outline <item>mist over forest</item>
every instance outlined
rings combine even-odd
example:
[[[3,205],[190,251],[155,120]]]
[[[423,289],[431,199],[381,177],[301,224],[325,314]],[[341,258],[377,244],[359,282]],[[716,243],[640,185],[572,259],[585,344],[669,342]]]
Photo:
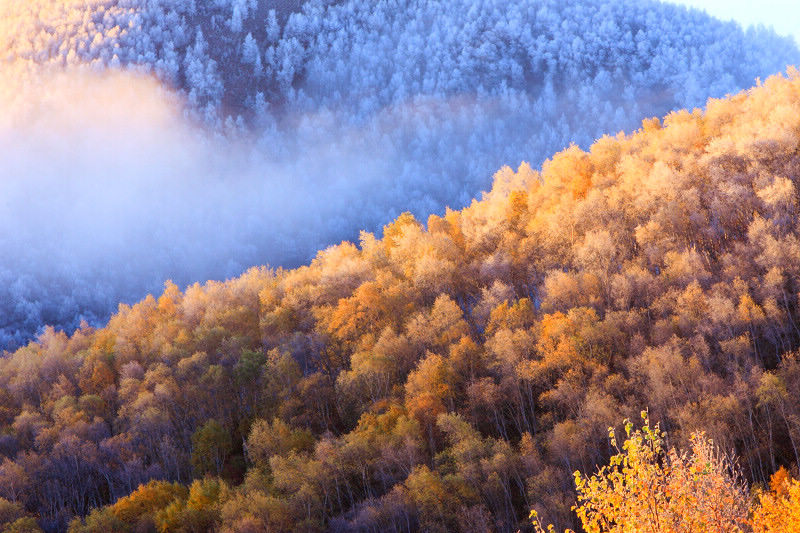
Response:
[[[489,186],[495,169],[528,161],[535,167],[551,154],[573,142],[586,147],[604,132],[635,129],[642,119],[740,90],[800,59],[795,43],[763,29],[744,29],[687,9],[650,1],[505,2],[488,0],[398,2],[269,2],[261,0],[90,1],[12,0],[0,4],[0,219],[0,346],[11,348],[25,343],[47,323],[72,331],[82,320],[101,324],[121,301],[133,301],[160,289],[170,277],[179,284],[236,276],[252,264],[295,266],[309,260],[321,248],[344,239],[357,240],[360,229],[375,231],[405,210],[421,217],[465,206]]]

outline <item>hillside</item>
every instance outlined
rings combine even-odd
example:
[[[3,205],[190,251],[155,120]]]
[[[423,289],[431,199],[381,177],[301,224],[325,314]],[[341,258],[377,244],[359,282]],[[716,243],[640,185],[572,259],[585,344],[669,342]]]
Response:
[[[420,221],[405,213],[384,228],[382,238],[363,232],[358,245],[346,242],[320,252],[310,264],[293,270],[254,268],[238,278],[180,289],[168,283],[162,295],[120,308],[103,329],[83,328],[70,337],[52,330],[0,361],[0,497],[22,503],[49,530],[65,529],[68,519],[127,495],[150,479],[176,482],[140,486],[135,495],[73,524],[73,531],[104,531],[156,524],[171,531],[180,523],[228,531],[515,531],[526,526],[530,508],[560,527],[575,525],[572,471],[591,473],[609,458],[607,428],[647,408],[675,446],[688,447],[691,433],[701,429],[722,450],[735,452],[746,480],[764,484],[781,465],[796,472],[800,442],[799,355],[800,227],[797,216],[800,175],[800,74],[792,70],[733,97],[709,100],[704,111],[681,111],[646,121],[637,132],[599,139],[587,152],[573,146],[546,161],[541,170],[501,168],[490,192],[464,209]]]
[[[255,263],[289,267],[307,263],[320,248],[357,236],[360,229],[375,231],[407,209],[421,219],[450,207],[461,208],[490,184],[490,175],[502,165],[528,161],[535,167],[573,141],[584,149],[603,133],[637,128],[643,118],[703,104],[708,97],[723,97],[800,61],[796,44],[765,30],[746,30],[678,6],[646,0],[457,0],[393,1],[143,0],[5,0],[0,3],[0,142],[15,149],[0,151],[0,167],[9,169],[0,185],[6,203],[0,214],[7,234],[0,247],[0,347],[19,347],[47,323],[71,332],[84,319],[93,325],[104,323],[119,301],[135,302],[170,278],[181,284],[236,276]]]

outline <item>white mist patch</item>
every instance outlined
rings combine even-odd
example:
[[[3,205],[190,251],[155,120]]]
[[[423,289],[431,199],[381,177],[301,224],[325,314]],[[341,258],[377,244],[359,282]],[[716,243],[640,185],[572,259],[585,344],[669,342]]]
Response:
[[[29,330],[51,322],[75,327],[80,319],[100,320],[121,301],[141,298],[147,291],[157,291],[169,277],[182,284],[235,275],[255,263],[296,264],[365,218],[364,210],[352,203],[353,191],[365,192],[356,176],[384,179],[376,154],[347,153],[347,132],[339,135],[340,143],[321,146],[306,139],[300,152],[277,159],[266,143],[236,142],[208,134],[183,120],[181,100],[148,77],[120,73],[97,75],[78,73],[36,78],[25,86],[4,87],[0,104],[0,225],[0,314],[5,334],[0,343],[21,342]]]

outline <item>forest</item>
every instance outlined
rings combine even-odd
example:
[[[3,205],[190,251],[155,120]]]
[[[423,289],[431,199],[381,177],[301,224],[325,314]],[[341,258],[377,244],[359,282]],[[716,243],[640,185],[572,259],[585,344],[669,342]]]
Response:
[[[527,164],[497,171],[491,190],[465,208],[420,220],[405,212],[381,230],[320,251],[310,263],[293,269],[257,267],[234,279],[180,287],[167,282],[162,293],[119,308],[104,327],[85,325],[70,335],[49,327],[37,340],[0,358],[0,515],[5,531],[362,531],[532,531],[544,525],[598,532],[642,520],[651,496],[666,525],[652,531],[791,531],[798,527],[800,428],[800,217],[800,72],[792,68],[746,91],[642,122],[639,130],[600,138],[586,150],[574,145],[550,157],[538,170]],[[700,526],[691,510],[713,509],[717,522]]]
[[[382,226],[407,210],[420,219],[464,207],[490,185],[493,171],[526,160],[535,168],[571,142],[585,149],[604,133],[636,129],[643,118],[703,105],[707,98],[738,92],[800,60],[797,44],[761,27],[745,29],[694,10],[649,0],[380,0],[286,0],[3,0],[0,4],[0,143],[14,148],[0,151],[0,195],[7,200],[0,218],[6,233],[0,244],[0,348],[13,349],[29,342],[46,323],[71,333],[83,319],[95,327],[104,324],[119,302],[134,303],[172,279],[182,287],[194,282],[238,276],[253,264],[293,267],[308,263],[318,250],[344,240],[357,241],[360,229],[379,233]]]

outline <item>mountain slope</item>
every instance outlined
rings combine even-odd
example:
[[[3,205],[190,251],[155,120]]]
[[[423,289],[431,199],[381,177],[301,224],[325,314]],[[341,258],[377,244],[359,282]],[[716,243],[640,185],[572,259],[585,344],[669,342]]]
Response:
[[[384,228],[382,239],[363,232],[358,246],[346,242],[320,252],[310,265],[291,270],[252,269],[237,279],[191,286],[184,292],[169,284],[163,294],[120,309],[103,329],[84,328],[71,337],[49,330],[38,341],[0,360],[0,454],[0,497],[23,502],[50,529],[62,529],[69,517],[124,496],[148,480],[195,481],[190,492],[179,485],[152,483],[74,526],[76,532],[131,528],[154,521],[166,530],[188,523],[221,530],[448,531],[523,529],[531,506],[561,526],[571,525],[572,471],[591,472],[608,458],[607,428],[645,408],[679,446],[700,428],[723,450],[735,450],[747,480],[764,483],[778,466],[797,464],[800,439],[799,359],[800,228],[797,215],[800,178],[800,74],[792,70],[742,94],[709,102],[705,111],[682,111],[646,121],[634,134],[600,138],[586,153],[574,146],[547,160],[541,171],[500,169],[491,192],[465,209],[430,217],[425,225],[406,213]]]
[[[496,0],[272,3],[262,0],[179,1],[109,0],[8,0],[0,4],[0,95],[0,140],[16,149],[0,152],[0,166],[13,169],[1,182],[8,239],[0,240],[0,252],[6,259],[0,267],[0,346],[19,346],[45,324],[74,329],[82,319],[101,324],[119,301],[135,301],[170,278],[181,284],[236,275],[254,263],[293,266],[309,260],[317,249],[356,235],[360,228],[375,230],[406,209],[421,217],[464,205],[489,185],[489,175],[501,165],[526,160],[536,165],[573,141],[584,148],[604,132],[635,128],[642,118],[702,104],[708,96],[723,96],[800,60],[800,53],[790,41],[760,30],[744,30],[696,12],[657,2],[625,0],[503,2]],[[122,71],[152,72],[168,93],[167,97],[148,80],[118,75],[100,84],[85,71],[104,76]],[[59,194],[36,194],[57,182]]]

